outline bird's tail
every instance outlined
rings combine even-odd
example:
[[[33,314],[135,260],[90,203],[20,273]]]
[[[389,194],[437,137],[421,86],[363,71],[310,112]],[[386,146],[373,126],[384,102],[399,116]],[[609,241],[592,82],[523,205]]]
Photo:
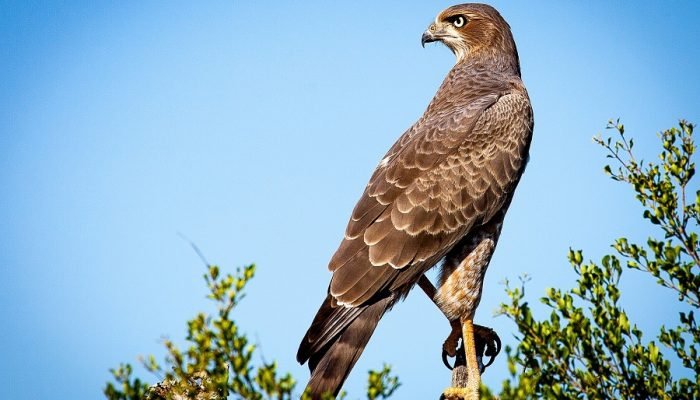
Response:
[[[321,399],[323,395],[331,394],[336,397],[350,371],[359,358],[381,318],[391,304],[391,297],[384,298],[370,304],[351,308],[336,305],[330,293],[319,310],[312,324],[302,341],[296,358],[302,364],[308,360],[311,376],[306,389],[314,400]]]

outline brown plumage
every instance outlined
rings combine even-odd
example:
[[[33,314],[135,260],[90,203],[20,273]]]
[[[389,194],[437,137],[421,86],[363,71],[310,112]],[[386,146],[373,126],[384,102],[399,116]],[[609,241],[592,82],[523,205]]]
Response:
[[[466,4],[451,7],[441,12],[423,36],[422,42],[441,41],[455,53],[457,60],[422,117],[397,140],[375,170],[349,221],[344,238],[328,266],[333,273],[327,296],[301,343],[297,356],[299,363],[309,362],[311,377],[308,387],[316,399],[324,392],[337,393],[368,341],[382,315],[409,292],[423,274],[445,257],[437,301],[449,307],[451,317],[472,316],[480,298],[483,276],[499,235],[501,223],[527,160],[533,125],[533,117],[528,96],[520,77],[519,61],[509,26],[495,9],[481,4]],[[465,269],[456,268],[476,250]]]

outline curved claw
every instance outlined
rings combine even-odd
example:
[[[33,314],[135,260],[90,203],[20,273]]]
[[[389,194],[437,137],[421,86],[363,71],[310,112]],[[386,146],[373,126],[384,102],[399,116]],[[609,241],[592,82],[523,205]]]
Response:
[[[442,359],[443,363],[449,370],[453,370],[454,367],[449,364],[448,358],[449,356],[447,352],[443,349],[442,354]]]
[[[492,329],[486,327],[475,325],[475,333],[477,337],[476,344],[477,356],[480,360],[484,355],[490,358],[483,366],[484,369],[493,364],[497,355],[500,353],[502,345],[500,338]]]
[[[455,355],[455,361],[453,366],[450,366],[448,359],[451,356],[443,349],[442,355],[442,359],[444,364],[448,369],[452,370],[458,366],[462,366],[466,365],[466,359],[464,346],[462,341],[460,341],[460,345],[457,347]]]
[[[480,372],[482,372],[494,363],[496,357],[500,352],[502,348],[502,343],[500,338],[493,329],[478,325],[474,325],[475,331],[475,342],[477,359],[479,366]],[[457,326],[453,326],[453,331],[444,344],[441,357],[444,365],[451,370],[460,365],[466,365],[466,359],[464,349],[464,344],[460,337],[461,331],[461,327]],[[452,352],[456,355],[454,365],[450,365],[449,359]],[[486,363],[482,362],[484,357],[490,357]],[[449,353],[446,348],[451,350]]]
[[[490,357],[488,361],[484,366],[485,368],[493,364],[497,355],[500,353],[502,344],[499,336],[493,331],[491,331],[493,334],[493,342],[488,345],[483,355]]]

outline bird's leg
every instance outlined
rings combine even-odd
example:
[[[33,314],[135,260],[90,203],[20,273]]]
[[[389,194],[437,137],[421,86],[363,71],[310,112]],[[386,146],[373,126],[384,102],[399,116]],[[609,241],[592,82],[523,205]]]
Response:
[[[492,329],[482,326],[473,324],[474,332],[476,353],[479,366],[482,373],[486,367],[490,366],[494,362],[496,355],[501,351],[501,341],[498,335]],[[452,320],[446,315],[444,316],[450,321],[451,327],[451,332],[443,344],[443,363],[450,369],[452,369],[447,360],[447,357],[456,357],[459,341],[462,337],[462,323],[458,320]],[[436,292],[436,288],[425,275],[421,275],[418,284],[428,297],[437,305],[434,300]],[[487,363],[481,362],[484,355],[490,357]]]
[[[427,296],[435,303],[434,299],[436,295],[437,291],[435,287],[429,279],[423,273],[419,279],[418,284]]]
[[[477,360],[473,321],[470,319],[465,319],[462,323],[464,350],[465,349],[466,364],[468,372],[468,381],[466,391],[468,396],[465,400],[479,400],[479,389],[481,381],[480,377],[481,373]]]
[[[449,367],[444,356],[455,357],[457,353],[457,348],[462,335],[462,330],[461,323],[456,320],[450,321],[452,329],[449,335],[445,341],[443,345],[443,362]]]
[[[478,400],[481,379],[480,364],[477,359],[477,351],[475,343],[475,331],[472,319],[464,319],[461,324],[462,338],[463,345],[459,350],[464,353],[458,355],[458,361],[453,371],[452,382],[452,386],[444,390],[440,400]],[[462,358],[461,364],[459,359]]]
[[[443,344],[443,362],[447,367],[451,369],[446,359],[446,355],[453,358],[456,354],[458,342],[461,337],[461,323],[457,320],[452,320],[441,310],[440,310],[450,322],[452,329],[448,337]],[[430,280],[424,275],[419,278],[418,284],[424,292],[439,309],[440,308],[435,301],[436,289]]]

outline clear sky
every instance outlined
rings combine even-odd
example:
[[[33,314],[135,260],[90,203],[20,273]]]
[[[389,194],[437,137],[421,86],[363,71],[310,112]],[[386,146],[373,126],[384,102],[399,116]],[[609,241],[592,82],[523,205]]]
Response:
[[[341,239],[347,219],[373,168],[393,141],[420,116],[455,59],[443,45],[420,47],[420,36],[438,12],[453,3],[396,1],[308,2],[177,2],[106,1],[66,2],[0,1],[0,399],[97,399],[112,367],[143,354],[162,354],[159,337],[184,338],[186,321],[200,310],[209,310],[202,279],[203,265],[177,232],[192,238],[211,261],[230,269],[254,261],[260,269],[237,313],[238,321],[260,346],[263,354],[305,382],[308,372],[294,361],[297,345],[323,297],[330,277],[325,265]],[[533,301],[549,286],[570,288],[573,276],[565,257],[569,246],[584,249],[587,257],[599,258],[617,236],[645,237],[651,231],[639,222],[640,210],[626,188],[607,179],[601,171],[606,159],[591,140],[611,118],[622,117],[645,159],[655,155],[658,132],[684,118],[699,123],[700,7],[697,2],[529,2],[493,1],[512,26],[536,119],[531,161],[515,197],[487,277],[477,323],[495,327],[507,343],[512,343],[513,324],[492,312],[506,298],[500,281],[529,272],[528,294]],[[449,372],[441,366],[440,347],[450,328],[421,292],[416,292],[384,318],[346,386],[357,397],[362,392],[367,369],[391,362],[404,383],[397,398],[435,398],[449,382]],[[623,304],[643,328],[655,328],[675,320],[674,295],[658,289],[641,273],[629,272],[623,278]],[[483,377],[493,386],[506,376],[504,355]]]

